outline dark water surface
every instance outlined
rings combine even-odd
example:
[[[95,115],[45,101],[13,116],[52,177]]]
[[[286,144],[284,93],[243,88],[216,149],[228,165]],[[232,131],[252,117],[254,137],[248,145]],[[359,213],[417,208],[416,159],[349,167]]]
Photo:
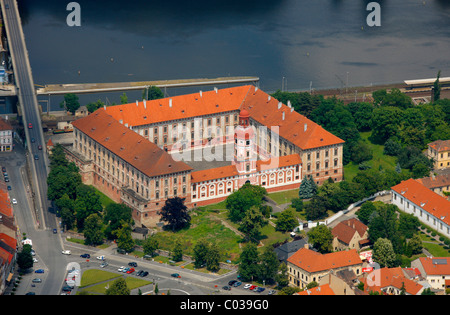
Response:
[[[247,75],[261,77],[260,87],[269,93],[283,88],[290,90],[309,90],[310,84],[317,89],[351,86],[401,82],[406,79],[433,78],[440,69],[443,76],[450,76],[450,1],[426,0],[392,0],[376,1],[382,6],[381,27],[369,27],[366,23],[368,1],[356,0],[239,0],[152,1],[136,0],[122,1],[80,0],[82,26],[70,28],[66,23],[68,1],[22,0],[20,6],[35,84],[110,82],[218,77]],[[91,95],[91,99],[99,98]]]

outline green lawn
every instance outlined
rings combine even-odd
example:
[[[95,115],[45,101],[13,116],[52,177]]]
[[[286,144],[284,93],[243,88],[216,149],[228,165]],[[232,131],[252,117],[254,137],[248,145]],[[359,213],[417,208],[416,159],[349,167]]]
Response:
[[[292,190],[284,191],[280,192],[270,193],[267,195],[278,204],[281,204],[290,203],[292,199],[297,198],[298,198],[299,189],[296,189]]]
[[[384,145],[378,145],[371,143],[369,139],[371,132],[362,132],[360,134],[363,140],[369,145],[372,150],[373,154],[373,158],[366,163],[373,169],[379,170],[380,165],[384,169],[389,169],[394,170],[396,166],[396,157],[384,155],[383,153],[384,149]],[[352,162],[344,166],[344,175],[346,181],[351,181],[358,172],[358,164]]]
[[[120,277],[120,275],[116,273],[109,272],[102,270],[93,269],[89,269],[85,271],[84,271],[82,275],[80,287],[81,288],[95,284],[99,282],[101,282],[113,279]]]

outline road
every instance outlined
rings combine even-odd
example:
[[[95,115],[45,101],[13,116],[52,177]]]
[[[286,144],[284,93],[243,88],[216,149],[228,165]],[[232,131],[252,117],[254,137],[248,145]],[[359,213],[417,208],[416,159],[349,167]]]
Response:
[[[64,267],[67,263],[65,258],[61,256],[61,243],[52,234],[51,230],[57,226],[54,215],[48,212],[49,201],[47,199],[47,186],[48,162],[42,129],[40,116],[32,74],[19,14],[15,0],[1,0],[4,23],[8,39],[9,48],[13,62],[13,67],[19,102],[19,110],[21,111],[27,140],[26,149],[22,154],[28,159],[32,176],[31,186],[24,182],[24,191],[15,191],[10,194],[17,193],[18,205],[14,207],[16,215],[21,217],[19,228],[27,233],[33,242],[33,247],[41,254],[42,262],[49,271],[48,278],[44,285],[43,294],[59,294],[64,275]],[[28,187],[34,188],[33,202],[25,197],[25,192]],[[9,173],[16,170],[9,169]],[[17,180],[21,178],[18,173]],[[13,185],[19,187],[19,183]],[[42,149],[37,148],[41,145]]]

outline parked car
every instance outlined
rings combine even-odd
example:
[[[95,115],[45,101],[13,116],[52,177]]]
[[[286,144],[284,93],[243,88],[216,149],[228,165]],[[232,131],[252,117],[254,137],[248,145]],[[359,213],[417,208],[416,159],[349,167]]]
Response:
[[[223,286],[222,289],[229,291],[231,290],[231,287],[229,286]]]
[[[17,201],[14,197],[12,200],[12,204],[16,205],[17,203]]]
[[[90,258],[90,254],[84,253],[86,254],[81,254],[80,257],[83,258],[88,258],[86,259]]]
[[[34,283],[41,283],[42,281],[43,280],[39,278],[35,278],[31,281]]]
[[[100,266],[102,268],[106,267],[107,265],[108,267],[108,263],[106,262],[102,262]]]
[[[238,280],[230,280],[228,283],[229,286],[233,286],[237,281]]]
[[[123,273],[127,273],[130,268],[126,267],[122,270]]]
[[[148,271],[145,271],[139,276],[143,277],[147,276],[149,274]]]
[[[252,284],[249,288],[249,290],[253,290],[257,288],[257,286],[253,285]]]
[[[243,282],[238,281],[234,283],[233,286],[236,287],[240,286],[242,283]]]
[[[62,254],[66,255],[70,255],[71,253],[71,251],[69,250],[64,250],[63,249]]]
[[[65,292],[72,291],[74,287],[66,285],[66,286],[63,287],[62,290],[63,291]]]
[[[135,262],[129,262],[128,265],[133,267],[137,267],[137,263]]]
[[[265,291],[265,288],[261,287],[257,287],[254,291],[259,293]]]
[[[7,188],[8,190],[12,190],[12,187],[8,185]]]
[[[268,293],[270,295],[272,295],[276,293],[276,291],[272,289],[273,290],[269,290]]]
[[[42,269],[39,269],[35,270],[35,273],[44,273],[44,270]]]
[[[253,285],[249,284],[245,284],[244,287],[244,289],[248,289]]]
[[[96,259],[99,260],[105,260],[105,256],[101,255],[103,256],[97,256]]]
[[[134,268],[130,268],[125,272],[128,274],[130,274],[134,272],[136,270]]]
[[[123,266],[122,266],[119,268],[118,269],[119,272],[124,272],[122,271],[126,268]]]

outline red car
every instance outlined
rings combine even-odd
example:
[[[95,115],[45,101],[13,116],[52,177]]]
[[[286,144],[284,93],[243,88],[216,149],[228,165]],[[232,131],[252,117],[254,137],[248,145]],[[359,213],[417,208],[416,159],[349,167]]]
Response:
[[[254,285],[253,285],[249,288],[249,290],[253,290],[258,287]]]
[[[132,273],[136,270],[133,268],[131,268],[125,273],[130,274]]]
[[[32,124],[30,122],[28,125],[29,130],[30,129],[32,129]]]

